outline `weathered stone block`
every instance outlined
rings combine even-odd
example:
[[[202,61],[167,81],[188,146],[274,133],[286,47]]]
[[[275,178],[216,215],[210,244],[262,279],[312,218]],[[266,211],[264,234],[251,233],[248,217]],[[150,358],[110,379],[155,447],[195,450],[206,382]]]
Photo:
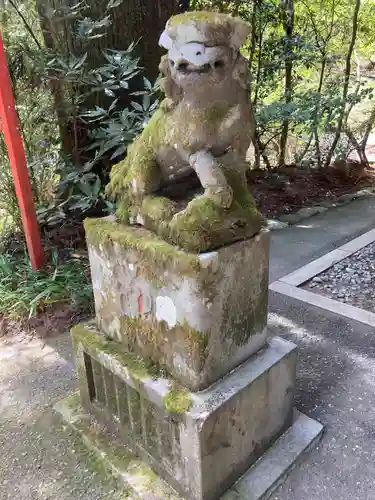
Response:
[[[161,377],[152,366],[147,367],[141,357],[126,352],[121,344],[106,338],[89,326],[77,326],[72,332],[80,383],[80,389],[83,406],[118,437],[119,441],[130,447],[173,487],[180,495],[189,500],[215,500],[235,482],[269,447],[291,424],[296,368],[296,346],[279,338],[273,338],[266,348],[206,390],[198,393],[189,392],[170,379]],[[98,374],[94,375],[94,367],[102,367],[101,381],[97,382]]]
[[[165,367],[167,371],[192,390],[199,390],[206,387],[227,373],[265,345],[268,297],[268,258],[269,236],[266,230],[254,237],[206,254],[186,253],[171,245],[144,229],[126,226],[107,219],[87,220],[85,225],[90,259],[98,328],[104,334],[123,343],[128,349],[149,358]]]

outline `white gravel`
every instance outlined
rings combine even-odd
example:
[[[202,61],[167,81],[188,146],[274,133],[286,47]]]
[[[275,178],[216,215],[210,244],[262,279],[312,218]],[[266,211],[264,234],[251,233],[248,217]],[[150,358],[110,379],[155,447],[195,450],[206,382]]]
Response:
[[[370,311],[375,312],[375,298],[374,294],[375,276],[375,242],[358,251],[349,257],[337,263],[305,284],[303,288],[311,290],[329,297]]]

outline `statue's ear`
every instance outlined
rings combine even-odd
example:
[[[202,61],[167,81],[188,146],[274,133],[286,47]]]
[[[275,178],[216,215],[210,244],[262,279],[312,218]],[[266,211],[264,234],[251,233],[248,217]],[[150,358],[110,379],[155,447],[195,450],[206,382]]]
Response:
[[[171,75],[169,65],[168,59],[168,55],[167,54],[163,56],[162,57],[159,66],[159,70],[162,74],[164,76],[169,76]]]
[[[161,35],[159,41],[159,46],[160,46],[168,50],[170,50],[173,44],[172,40],[168,34],[166,30],[164,30]]]
[[[159,66],[159,70],[162,74],[164,78],[160,79],[160,86],[169,102],[175,105],[182,99],[182,91],[175,82],[172,77],[168,57],[168,55],[164,55],[161,59]],[[170,104],[167,108],[171,108]]]
[[[230,23],[231,21],[232,27],[232,34],[230,39],[230,43],[233,48],[239,50],[240,48],[245,42],[248,37],[251,33],[251,28],[250,24],[240,18],[231,18]]]

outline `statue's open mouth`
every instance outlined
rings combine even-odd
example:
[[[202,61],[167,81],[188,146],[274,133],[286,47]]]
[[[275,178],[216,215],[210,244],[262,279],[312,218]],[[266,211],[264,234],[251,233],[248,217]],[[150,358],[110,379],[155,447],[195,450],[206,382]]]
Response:
[[[209,64],[205,64],[202,66],[195,66],[186,62],[187,63],[183,62],[178,64],[177,70],[181,73],[187,74],[196,73],[201,74],[210,72],[213,68]]]
[[[194,73],[201,74],[208,73],[217,69],[221,67],[223,67],[223,62],[219,60],[211,63],[207,63],[201,66],[196,66],[188,62],[182,62],[178,63],[177,67],[177,71],[181,73],[188,74]]]

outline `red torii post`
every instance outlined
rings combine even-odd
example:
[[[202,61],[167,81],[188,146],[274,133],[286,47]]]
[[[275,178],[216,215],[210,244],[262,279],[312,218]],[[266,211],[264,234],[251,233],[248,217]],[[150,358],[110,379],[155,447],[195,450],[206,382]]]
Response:
[[[2,130],[7,148],[19,206],[30,259],[33,269],[37,270],[42,268],[44,264],[44,253],[36,213],[24,147],[20,131],[20,126],[18,116],[16,111],[13,93],[1,32],[0,30],[0,131]]]

